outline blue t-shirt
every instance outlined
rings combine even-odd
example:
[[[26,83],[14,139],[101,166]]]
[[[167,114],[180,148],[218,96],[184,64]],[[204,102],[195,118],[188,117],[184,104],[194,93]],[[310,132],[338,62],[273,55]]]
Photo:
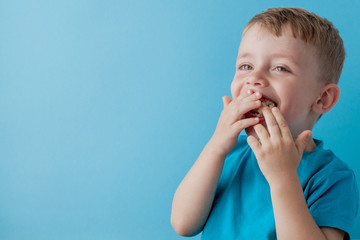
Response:
[[[246,140],[246,136],[241,135],[237,144],[233,151],[227,156],[217,188],[211,212],[202,232],[202,240],[241,239],[276,239],[275,222],[269,186],[267,181],[260,170],[256,159]],[[313,218],[320,227],[332,227],[340,229],[348,233],[351,228],[358,211],[358,191],[354,174],[350,169],[329,150],[324,150],[322,141],[315,140],[317,148],[310,152],[304,152],[302,159],[297,170],[307,204]]]

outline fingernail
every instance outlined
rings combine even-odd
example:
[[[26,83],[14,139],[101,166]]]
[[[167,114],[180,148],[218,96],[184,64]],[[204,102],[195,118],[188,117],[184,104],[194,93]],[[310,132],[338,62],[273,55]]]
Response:
[[[257,92],[255,93],[258,98],[260,95],[260,94],[261,93]]]
[[[274,107],[270,110],[275,111],[279,110],[278,109],[277,107]]]
[[[247,92],[250,96],[251,92],[252,94],[251,90],[247,90]]]

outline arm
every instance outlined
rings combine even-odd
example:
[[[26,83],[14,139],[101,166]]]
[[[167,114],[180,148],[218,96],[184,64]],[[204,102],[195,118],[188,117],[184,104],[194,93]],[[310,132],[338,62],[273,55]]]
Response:
[[[243,115],[250,110],[258,108],[261,104],[259,100],[262,95],[249,92],[249,96],[241,99],[236,99],[232,101],[227,97],[223,97],[224,108],[219,119],[216,129],[212,137],[196,161],[179,186],[174,196],[172,207],[171,220],[172,226],[179,235],[188,236],[196,235],[202,230],[210,212],[226,155],[236,146],[238,136],[243,129],[259,122],[259,118],[254,118],[242,119]]]
[[[214,147],[210,141],[206,146],[195,163],[180,184],[174,196],[172,208],[171,219],[172,226],[179,235],[186,236],[192,236],[197,234],[202,230],[210,211],[215,194],[218,181],[220,177],[225,157],[221,154],[217,153]]]
[[[277,238],[280,240],[285,239],[302,240],[300,239],[312,240],[335,240],[344,238],[344,232],[340,230],[332,228],[322,228],[318,227],[309,210],[306,203],[301,185],[297,173],[297,169],[307,142],[310,139],[311,131],[305,131],[300,134],[295,143],[285,120],[278,109],[274,107],[273,112],[266,108],[263,111],[268,130],[258,123],[254,128],[260,140],[259,142],[253,135],[248,138],[248,142],[255,154],[260,168],[270,186],[273,207],[275,219]]]
[[[279,240],[284,239],[305,239],[309,240],[314,239],[319,240],[323,239],[330,240],[340,240],[344,239],[344,232],[338,229],[326,227],[320,229],[312,217],[305,200],[300,182],[297,176],[292,179],[290,178],[282,184],[273,185],[271,188],[271,195],[275,218],[277,235]]]

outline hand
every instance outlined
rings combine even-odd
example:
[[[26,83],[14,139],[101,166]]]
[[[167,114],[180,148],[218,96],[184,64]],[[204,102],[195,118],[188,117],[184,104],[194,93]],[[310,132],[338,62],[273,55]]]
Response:
[[[241,98],[239,97],[232,101],[229,97],[225,96],[223,99],[224,108],[221,114],[215,131],[209,143],[217,149],[219,154],[224,155],[224,156],[231,152],[235,146],[237,142],[238,136],[242,130],[255,124],[259,123],[259,118],[244,118],[244,114],[248,112],[261,106],[261,100],[260,102],[261,94],[259,93],[255,93],[249,90],[248,96]]]
[[[254,152],[260,169],[267,180],[270,186],[289,180],[289,178],[297,177],[297,168],[300,162],[307,142],[310,138],[311,134],[311,130],[306,130],[301,133],[294,142],[292,135],[284,118],[277,107],[271,109],[265,108],[263,112],[268,131],[264,126],[260,124],[255,125],[254,129],[259,138],[259,140],[253,136],[249,136],[247,140],[250,146]]]

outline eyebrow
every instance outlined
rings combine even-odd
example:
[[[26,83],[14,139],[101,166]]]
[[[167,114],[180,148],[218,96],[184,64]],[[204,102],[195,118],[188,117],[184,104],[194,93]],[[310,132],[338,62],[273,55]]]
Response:
[[[290,60],[290,61],[296,65],[298,65],[298,63],[296,59],[291,55],[281,54],[272,54],[271,57],[276,58],[282,58]]]
[[[237,57],[236,60],[237,61],[242,58],[247,58],[248,57],[252,58],[252,55],[249,53],[244,53],[246,54],[242,54],[242,55]]]
[[[287,59],[293,63],[293,64],[298,65],[298,62],[297,61],[293,56],[279,53],[274,53],[276,54],[271,54],[270,57],[273,58],[280,58]],[[252,54],[247,52],[248,53],[245,53],[237,57],[236,62],[240,59],[243,58],[253,58]]]

